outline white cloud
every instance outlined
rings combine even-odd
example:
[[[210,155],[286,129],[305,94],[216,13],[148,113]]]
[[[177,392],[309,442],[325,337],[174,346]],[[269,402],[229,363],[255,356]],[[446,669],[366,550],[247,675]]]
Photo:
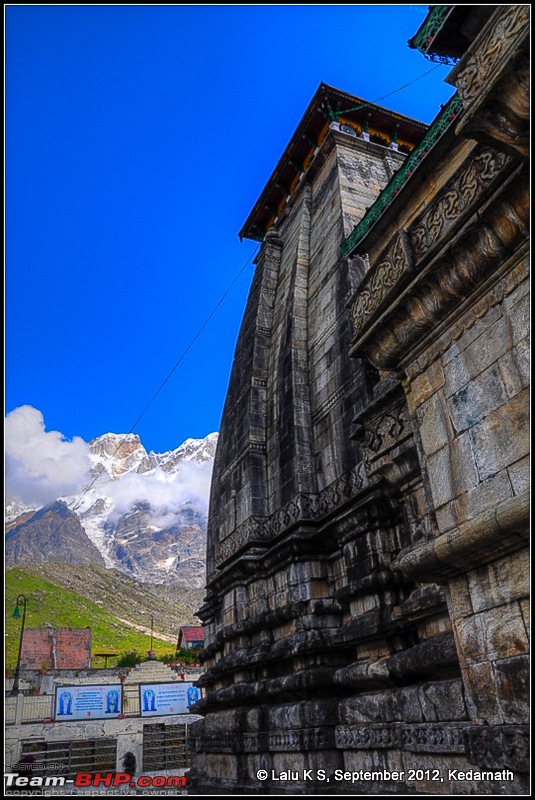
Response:
[[[156,527],[161,528],[170,527],[178,522],[177,517],[184,508],[184,504],[190,503],[199,511],[207,513],[213,461],[203,462],[182,462],[171,473],[158,468],[148,474],[128,473],[107,484],[105,491],[114,504],[116,516],[129,512],[136,503],[145,502],[150,504],[150,522]]]
[[[59,431],[46,431],[42,412],[26,404],[7,414],[5,422],[6,456],[6,496],[32,507],[39,507],[60,498],[66,498],[70,504],[91,481],[89,472],[94,463],[90,456],[89,445],[79,436],[68,442]],[[191,504],[196,511],[207,515],[213,460],[200,461],[192,460],[179,462],[170,472],[159,468],[144,473],[128,472],[111,481],[105,472],[91,488],[87,499],[92,505],[99,496],[111,501],[108,518],[117,523],[120,517],[132,511],[136,503],[150,504],[146,521],[159,530],[177,525],[185,504]]]
[[[41,506],[53,501],[62,496],[75,494],[79,492],[88,479],[88,474],[91,464],[88,444],[80,437],[74,437],[70,442],[58,431],[46,431],[42,412],[29,405],[25,405],[15,409],[6,416],[5,424],[6,478],[6,495],[31,506]]]

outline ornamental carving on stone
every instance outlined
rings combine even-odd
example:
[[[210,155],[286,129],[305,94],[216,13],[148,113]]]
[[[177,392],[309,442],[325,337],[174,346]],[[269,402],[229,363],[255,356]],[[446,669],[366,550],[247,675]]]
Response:
[[[368,480],[363,462],[361,462],[319,493],[301,494],[295,496],[283,507],[269,517],[251,517],[220,542],[219,551],[219,558],[225,561],[250,541],[267,541],[282,532],[287,528],[299,521],[311,521],[319,518],[355,495],[368,484]]]
[[[391,244],[381,256],[377,264],[370,269],[359,288],[351,309],[353,322],[357,336],[366,323],[369,317],[373,315],[388,297],[401,277],[411,271],[413,258],[410,241],[405,230],[399,230]]]
[[[421,273],[422,277],[403,298],[403,304],[393,301],[388,321],[365,342],[357,342],[353,351],[366,355],[374,366],[385,369],[398,369],[401,361],[412,348],[420,347],[426,336],[436,328],[450,311],[463,300],[484,280],[506,263],[507,257],[524,239],[527,233],[529,194],[527,179],[522,171],[508,178],[507,190],[478,219],[478,223],[472,225],[456,239],[439,259],[432,260]]]
[[[416,262],[420,260],[436,242],[445,236],[459,218],[479,197],[486,188],[511,160],[509,156],[494,151],[489,147],[481,151],[455,179],[446,190],[423,216],[420,221],[410,231],[410,238]]]
[[[405,406],[400,403],[396,408],[392,409],[365,428],[365,439],[367,447],[374,453],[385,450],[399,443],[399,437],[406,427],[408,422],[408,413]]]
[[[464,753],[465,748],[463,738],[463,732],[467,726],[466,722],[450,722],[441,724],[431,723],[369,723],[365,725],[341,725],[336,727],[336,747],[343,749],[387,749],[394,748],[411,752]]]
[[[499,17],[481,41],[477,49],[464,66],[458,71],[455,80],[465,108],[488,86],[490,73],[496,69],[523,28],[529,29],[529,5],[514,5],[503,7]]]

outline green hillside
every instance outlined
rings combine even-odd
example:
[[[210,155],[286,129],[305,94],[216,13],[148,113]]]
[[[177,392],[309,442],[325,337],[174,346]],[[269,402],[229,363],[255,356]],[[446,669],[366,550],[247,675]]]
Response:
[[[205,590],[171,583],[161,584],[142,583],[121,571],[96,566],[48,562],[43,564],[26,563],[18,565],[25,572],[74,593],[91,601],[118,619],[145,633],[150,631],[151,617],[154,618],[155,630],[160,634],[160,638],[170,637],[170,641],[176,641],[180,625],[200,624],[194,613],[202,604]]]
[[[147,652],[150,648],[150,637],[120,621],[110,613],[90,600],[18,568],[14,568],[6,571],[5,586],[5,595],[6,667],[12,669],[16,666],[21,626],[21,620],[12,617],[18,594],[24,594],[27,599],[26,628],[41,628],[47,623],[54,627],[66,627],[77,628],[92,627],[92,652],[125,652],[134,648],[141,652]],[[172,643],[160,640],[156,632],[154,636],[154,649],[157,656],[174,652],[175,648]]]

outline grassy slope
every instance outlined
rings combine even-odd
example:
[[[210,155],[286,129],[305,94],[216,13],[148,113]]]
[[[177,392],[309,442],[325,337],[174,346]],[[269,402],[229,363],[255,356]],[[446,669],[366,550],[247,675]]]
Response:
[[[6,667],[14,668],[16,662],[20,637],[21,619],[12,618],[17,596],[22,593],[27,597],[26,628],[42,628],[45,622],[55,627],[92,627],[93,651],[122,652],[133,648],[145,653],[150,647],[150,637],[119,622],[111,613],[90,600],[72,591],[60,587],[48,581],[17,568],[6,571],[5,588],[6,610],[6,639]],[[159,640],[155,632],[154,647],[157,655],[174,652],[174,646],[170,643]]]
[[[154,631],[177,638],[180,625],[187,624],[200,624],[193,614],[202,604],[205,591],[166,584],[143,584],[122,572],[92,565],[78,565],[49,562],[45,564],[25,564],[20,566],[24,571],[60,587],[71,591],[90,600],[120,619],[126,620],[134,625],[141,625],[150,630],[151,616],[154,616]]]

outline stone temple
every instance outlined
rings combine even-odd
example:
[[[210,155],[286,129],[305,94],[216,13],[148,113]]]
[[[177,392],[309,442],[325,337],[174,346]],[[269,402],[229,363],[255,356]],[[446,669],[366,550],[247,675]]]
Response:
[[[236,350],[215,463],[208,536],[207,597],[200,612],[206,635],[204,698],[196,707],[205,719],[195,724],[196,751],[190,776],[193,794],[525,794],[528,789],[528,399],[528,54],[529,6],[510,6],[434,6],[410,44],[428,56],[453,64],[446,80],[458,89],[430,127],[323,84],[319,87],[239,235],[263,242]]]

